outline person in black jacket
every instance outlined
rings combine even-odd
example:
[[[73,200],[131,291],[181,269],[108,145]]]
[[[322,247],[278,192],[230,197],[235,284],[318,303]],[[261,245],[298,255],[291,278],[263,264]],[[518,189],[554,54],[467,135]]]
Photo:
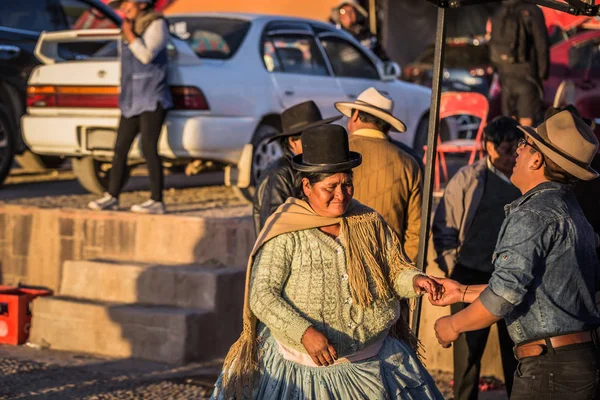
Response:
[[[333,122],[342,118],[339,116],[323,119],[320,110],[313,101],[307,101],[284,110],[281,115],[282,127],[283,132],[272,137],[270,141],[279,140],[284,155],[269,165],[260,179],[253,200],[253,216],[256,234],[260,232],[266,220],[274,211],[290,197],[295,197],[299,188],[299,176],[291,163],[292,157],[302,153],[301,133],[306,129]]]
[[[490,57],[499,74],[502,91],[502,109],[503,115],[514,117],[524,126],[533,126],[543,120],[543,89],[542,82],[548,77],[549,67],[549,41],[544,16],[540,8],[536,5],[520,0],[505,0],[491,20],[492,29],[490,43]]]

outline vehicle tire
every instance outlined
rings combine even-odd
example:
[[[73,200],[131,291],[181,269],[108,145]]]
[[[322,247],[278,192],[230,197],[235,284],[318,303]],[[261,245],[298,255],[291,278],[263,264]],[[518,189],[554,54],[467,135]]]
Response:
[[[236,186],[232,186],[233,190],[237,197],[251,203],[255,192],[255,186],[259,181],[262,174],[266,169],[268,165],[277,159],[282,156],[282,149],[277,141],[267,143],[268,139],[279,133],[280,129],[273,124],[269,123],[263,122],[257,129],[251,142],[253,146],[251,173],[251,184],[246,188],[241,188]]]
[[[83,188],[92,193],[100,195],[108,190],[109,182],[109,175],[111,170],[110,163],[97,160],[90,156],[86,157],[72,159],[72,169],[78,181]],[[123,182],[124,187],[130,176],[131,168],[126,166]]]
[[[428,115],[425,115],[420,121],[417,127],[414,140],[413,148],[418,155],[422,157],[424,155],[424,151],[423,147],[427,144],[428,129],[429,123],[428,119]]]
[[[8,114],[4,108],[0,105],[0,185],[2,184],[8,175],[12,166],[14,155],[14,140],[15,138],[13,132],[15,132],[14,126]]]
[[[418,155],[422,157],[424,154],[424,148],[427,144],[428,137],[429,121],[429,114],[423,116],[417,127],[414,140],[413,148]],[[448,140],[450,136],[450,129],[447,123],[442,120],[440,124],[440,133],[442,141]]]
[[[64,163],[64,159],[60,157],[52,156],[44,156],[33,153],[29,150],[25,150],[22,154],[16,156],[15,158],[18,163],[24,170],[33,172],[38,171],[43,171],[49,169],[57,169]]]

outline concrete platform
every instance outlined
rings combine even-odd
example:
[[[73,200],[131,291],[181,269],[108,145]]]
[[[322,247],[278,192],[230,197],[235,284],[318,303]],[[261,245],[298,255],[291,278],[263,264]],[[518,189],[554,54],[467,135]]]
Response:
[[[194,361],[206,361],[224,355],[241,330],[241,324],[245,271],[238,268],[223,268],[201,265],[163,265],[105,260],[66,261],[57,297],[37,298],[33,304],[33,316],[30,341],[39,346],[59,350],[83,352],[112,357],[132,357],[155,361],[179,364]]]
[[[104,302],[96,302],[60,297],[36,298],[33,307],[34,316],[30,338],[31,342],[45,348],[89,353],[113,357],[133,357],[154,361],[178,364],[191,361],[208,360],[218,355],[224,346],[220,345],[211,328],[215,322],[215,314],[205,310],[164,307],[154,307]]]
[[[0,204],[0,284],[15,285],[19,283],[43,286],[57,291],[62,275],[62,266],[67,261],[101,258],[130,262],[170,264],[203,264],[245,268],[255,237],[251,217],[214,218],[174,215],[143,215],[126,212],[96,212],[89,210],[46,208],[4,204]]]
[[[231,293],[244,293],[245,271],[239,268],[231,268],[208,265],[187,264],[183,265],[168,265],[128,262],[117,262],[109,260],[81,260],[64,262],[62,280],[59,290],[61,295],[85,300],[115,302],[125,304],[155,305],[188,308],[208,309],[217,312],[231,313],[232,309],[240,310],[238,298]]]

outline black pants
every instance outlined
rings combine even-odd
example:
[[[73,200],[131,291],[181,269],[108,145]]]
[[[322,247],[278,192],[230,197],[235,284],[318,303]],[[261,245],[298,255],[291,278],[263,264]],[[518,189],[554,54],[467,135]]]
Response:
[[[502,113],[506,116],[514,116],[518,118],[531,118],[535,126],[543,117],[543,88],[541,83],[533,77],[524,75],[519,77],[509,76],[501,76]]]
[[[127,164],[127,157],[133,142],[139,132],[141,135],[142,151],[147,163],[150,181],[151,193],[151,199],[157,201],[162,201],[163,181],[164,181],[162,163],[158,153],[158,142],[162,128],[166,115],[166,110],[159,103],[156,110],[152,112],[145,112],[140,115],[129,118],[121,117],[117,133],[117,137],[114,152],[114,157],[110,174],[109,190],[109,194],[115,197],[119,196],[123,183],[124,171]]]
[[[478,399],[478,388],[481,366],[481,361],[489,335],[490,327],[480,330],[463,333],[453,345],[454,357],[454,398],[457,400]],[[513,378],[517,365],[517,361],[513,354],[513,343],[509,336],[505,322],[502,320],[497,323],[503,369],[507,393],[510,397],[513,383]],[[450,277],[467,285],[482,284],[487,284],[492,274],[476,271],[457,265]],[[451,306],[451,313],[455,314],[464,308],[462,303],[458,303]]]
[[[520,362],[515,377],[511,400],[534,399],[564,399],[569,400],[600,399],[599,381],[600,365],[599,361],[600,351],[597,346],[591,343],[570,345],[555,349],[549,348],[545,354],[535,357],[524,358]]]

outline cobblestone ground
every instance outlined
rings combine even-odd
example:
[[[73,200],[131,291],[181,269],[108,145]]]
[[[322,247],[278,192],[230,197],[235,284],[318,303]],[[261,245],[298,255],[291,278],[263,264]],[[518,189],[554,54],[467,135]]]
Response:
[[[23,348],[0,346],[0,399],[47,399],[51,400],[76,399],[96,400],[105,399],[206,399],[210,397],[212,386],[219,370],[219,363],[195,364],[177,368],[165,365],[132,360],[106,360],[46,350],[35,350]]]

